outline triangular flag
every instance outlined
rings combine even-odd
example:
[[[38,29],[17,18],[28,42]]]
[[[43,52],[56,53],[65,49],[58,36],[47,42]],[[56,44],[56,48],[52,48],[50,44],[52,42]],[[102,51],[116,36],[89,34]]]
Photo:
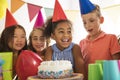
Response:
[[[16,20],[14,18],[8,9],[7,8],[6,14],[5,27],[7,27],[17,24]]]
[[[54,22],[60,20],[66,20],[67,18],[61,6],[58,1],[59,0],[56,0],[55,3],[53,16],[52,22]]]
[[[48,18],[52,16],[53,14],[53,9],[51,8],[44,8],[45,12],[45,16]]]
[[[31,22],[32,20],[39,11],[41,8],[42,7],[38,6],[27,3],[28,7],[28,11],[30,20]]]
[[[25,2],[24,2],[21,0],[11,0],[11,12],[13,13],[21,7]]]
[[[81,14],[86,14],[93,11],[95,8],[94,4],[93,4],[88,0],[79,0],[80,8]]]
[[[42,27],[43,23],[44,25],[43,15],[42,17],[42,13],[39,9],[39,12],[34,25],[34,28]]]

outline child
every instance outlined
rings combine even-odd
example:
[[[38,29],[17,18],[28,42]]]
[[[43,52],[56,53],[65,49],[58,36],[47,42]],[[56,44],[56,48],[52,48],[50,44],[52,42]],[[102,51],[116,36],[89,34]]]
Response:
[[[44,27],[39,27],[41,28],[34,28],[31,33],[29,37],[29,41],[28,48],[39,55],[44,61],[45,48],[48,47],[48,43],[49,45],[48,40],[47,41],[44,35]]]
[[[47,38],[51,37],[52,38],[57,42],[51,46],[47,48],[45,56],[45,60],[67,60],[71,61],[71,62],[73,65],[74,72],[79,72],[84,73],[84,68],[83,70],[84,64],[84,63],[81,53],[79,45],[72,43],[72,25],[70,21],[68,20],[60,20],[56,22],[52,22],[52,19],[48,20],[48,23],[45,30],[45,34],[47,37]]]
[[[85,77],[84,63],[80,49],[79,45],[73,43],[72,40],[72,23],[68,20],[61,7],[58,1],[59,0],[56,0],[55,5],[54,13],[53,14],[53,18],[48,19],[47,23],[46,21],[45,35],[47,38],[51,38],[50,37],[55,40],[56,43],[51,46],[48,47],[45,54],[45,60],[67,60],[71,61],[71,62],[73,66],[73,71],[76,73],[82,73]]]
[[[80,0],[81,14],[82,19],[83,21],[84,27],[88,33],[88,35],[85,39],[81,40],[79,45],[80,45],[82,53],[84,59],[86,64],[86,68],[88,69],[88,64],[93,63],[97,60],[105,60],[120,59],[120,47],[118,43],[117,37],[115,35],[111,34],[107,34],[101,30],[100,25],[101,24],[104,22],[104,19],[102,15],[101,16],[101,12],[99,6],[97,5],[92,4],[89,0]],[[89,7],[86,7],[87,6]]]
[[[23,50],[27,49],[27,46],[26,33],[24,29],[21,25],[14,25],[10,26],[4,29],[1,35],[0,44],[0,52],[13,52],[13,77],[14,77],[16,73],[15,72],[15,67],[16,61],[18,56],[22,49]]]

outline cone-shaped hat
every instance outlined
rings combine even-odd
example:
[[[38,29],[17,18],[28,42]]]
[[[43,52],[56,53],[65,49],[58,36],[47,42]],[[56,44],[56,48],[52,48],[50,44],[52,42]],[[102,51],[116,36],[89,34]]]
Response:
[[[42,27],[43,23],[44,25],[43,15],[42,17],[42,12],[40,10],[36,19],[36,21],[34,25],[34,28]]]
[[[8,9],[6,11],[6,17],[5,24],[5,28],[16,24],[18,23],[16,21]]]
[[[95,8],[94,4],[93,4],[88,0],[79,0],[80,8],[81,14],[86,14],[93,11]]]
[[[59,0],[55,0],[55,3],[53,16],[52,22],[54,22],[60,20],[66,20],[67,18],[61,6],[58,1]]]

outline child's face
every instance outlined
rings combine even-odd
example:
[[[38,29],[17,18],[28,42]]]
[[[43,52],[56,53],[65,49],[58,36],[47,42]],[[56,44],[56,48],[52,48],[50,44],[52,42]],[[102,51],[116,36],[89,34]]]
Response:
[[[103,17],[98,17],[96,13],[90,13],[82,15],[82,18],[84,26],[86,30],[89,34],[90,36],[94,36],[99,33],[101,29],[100,30],[100,25],[103,21]]]
[[[63,23],[59,23],[56,28],[53,34],[52,33],[52,38],[56,41],[57,47],[61,50],[62,50],[68,47],[70,44],[72,40],[72,34],[71,25],[66,22],[61,22]]]
[[[11,48],[15,51],[19,51],[20,50],[25,46],[26,40],[26,35],[24,31],[22,31],[24,30],[20,28],[16,28],[13,36],[13,41],[11,41],[8,43],[10,48]]]
[[[41,52],[45,47],[45,37],[43,35],[43,31],[39,30],[35,30],[32,35],[32,44],[33,48],[37,51],[35,52]]]

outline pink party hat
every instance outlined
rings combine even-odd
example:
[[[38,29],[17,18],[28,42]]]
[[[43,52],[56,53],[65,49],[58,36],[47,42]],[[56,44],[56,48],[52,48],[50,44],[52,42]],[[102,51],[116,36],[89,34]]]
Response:
[[[80,8],[81,14],[86,14],[93,11],[95,8],[94,4],[88,0],[79,0]]]
[[[5,24],[5,28],[16,24],[18,23],[16,21],[8,9],[6,11],[6,19]]]
[[[44,25],[43,15],[42,17],[42,13],[39,9],[39,12],[34,25],[34,28],[42,27],[43,23]]]
[[[60,20],[66,20],[67,18],[61,6],[58,1],[59,0],[56,0],[55,3],[53,16],[52,22],[54,22]]]

